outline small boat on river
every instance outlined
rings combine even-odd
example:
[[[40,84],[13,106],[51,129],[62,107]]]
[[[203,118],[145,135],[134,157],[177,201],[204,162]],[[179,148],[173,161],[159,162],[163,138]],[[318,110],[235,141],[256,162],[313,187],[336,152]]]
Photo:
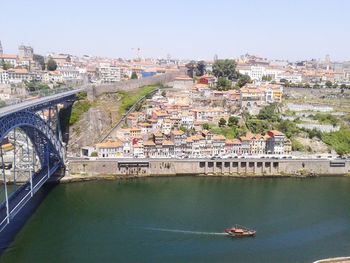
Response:
[[[229,228],[224,231],[230,237],[255,237],[256,235],[256,231],[251,229],[249,229],[245,227],[237,225],[236,225],[233,227]]]

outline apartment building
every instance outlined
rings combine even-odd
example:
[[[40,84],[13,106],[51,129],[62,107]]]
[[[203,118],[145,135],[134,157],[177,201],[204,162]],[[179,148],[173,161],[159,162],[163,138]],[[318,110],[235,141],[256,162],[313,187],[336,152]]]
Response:
[[[8,70],[7,71],[7,79],[8,83],[13,84],[20,83],[29,79],[29,74],[27,69],[10,69]]]
[[[98,157],[103,158],[113,158],[124,157],[123,144],[121,141],[112,141],[114,142],[109,142],[99,143],[95,145],[98,155]]]
[[[121,81],[121,72],[120,67],[112,65],[108,63],[100,63],[99,67],[98,68],[98,75],[102,83],[110,83],[117,82]]]
[[[285,135],[282,133],[276,130],[272,130],[268,132],[268,134],[266,146],[266,153],[271,154],[284,154],[284,149]]]
[[[4,62],[9,64],[13,66],[11,67],[16,67],[17,65],[18,56],[17,55],[5,54],[0,54],[0,61],[4,61]]]

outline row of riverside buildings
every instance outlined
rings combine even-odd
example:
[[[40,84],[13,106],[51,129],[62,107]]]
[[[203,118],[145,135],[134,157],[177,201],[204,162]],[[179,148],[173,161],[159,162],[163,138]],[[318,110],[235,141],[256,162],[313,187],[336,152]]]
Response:
[[[136,135],[130,135],[131,137],[124,140],[109,141],[96,144],[96,150],[99,158],[125,158],[129,157],[138,158],[191,158],[230,157],[249,155],[263,155],[267,154],[278,155],[290,155],[292,148],[291,141],[281,132],[274,130],[269,131],[267,134],[253,134],[249,133],[239,138],[231,140],[227,139],[222,135],[215,135],[209,131],[204,130],[188,137],[186,133],[180,130],[174,130],[167,136],[160,132],[153,133],[149,138],[144,140]]]

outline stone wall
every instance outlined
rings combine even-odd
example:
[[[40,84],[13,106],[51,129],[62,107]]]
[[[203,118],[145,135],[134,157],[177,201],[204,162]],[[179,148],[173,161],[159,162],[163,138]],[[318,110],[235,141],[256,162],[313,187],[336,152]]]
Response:
[[[165,85],[170,82],[172,82],[177,76],[185,74],[181,71],[177,71],[173,72],[170,72],[163,74],[150,77],[142,79],[137,79],[117,82],[112,84],[101,84],[97,86],[89,86],[87,89],[88,100],[93,101],[97,97],[105,93],[113,93],[120,90],[128,91],[144,86],[150,85],[161,84]]]
[[[221,175],[244,176],[284,176],[333,175],[346,175],[350,174],[350,161],[340,160],[331,162],[330,160],[306,160],[256,159],[218,160],[184,160],[150,159],[96,159],[94,160],[80,159],[69,160],[68,170],[70,174],[85,174],[91,176],[105,175],[128,176],[154,176],[177,175],[199,174],[202,175]]]

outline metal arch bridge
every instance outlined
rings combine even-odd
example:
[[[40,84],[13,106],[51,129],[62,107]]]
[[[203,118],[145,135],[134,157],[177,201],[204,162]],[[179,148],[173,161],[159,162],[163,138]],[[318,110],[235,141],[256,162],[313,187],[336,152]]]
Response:
[[[5,199],[0,205],[0,233],[11,222],[16,215],[51,176],[64,167],[65,155],[65,148],[62,136],[61,118],[66,114],[70,114],[71,108],[75,100],[77,93],[87,90],[85,88],[78,89],[46,97],[34,100],[27,101],[0,109],[0,138],[1,170],[5,195]],[[8,193],[7,180],[5,173],[5,167],[3,149],[2,144],[11,131],[16,142],[16,130],[20,129],[26,135],[27,141],[30,140],[32,145],[33,151],[36,155],[41,168],[37,171],[33,171],[35,166],[33,160],[33,169],[31,172],[30,179],[10,194]],[[16,149],[14,149],[13,164],[13,177],[14,185],[16,185]],[[42,117],[46,111],[47,118]],[[64,105],[60,109],[58,105]],[[15,148],[17,143],[14,143]]]

